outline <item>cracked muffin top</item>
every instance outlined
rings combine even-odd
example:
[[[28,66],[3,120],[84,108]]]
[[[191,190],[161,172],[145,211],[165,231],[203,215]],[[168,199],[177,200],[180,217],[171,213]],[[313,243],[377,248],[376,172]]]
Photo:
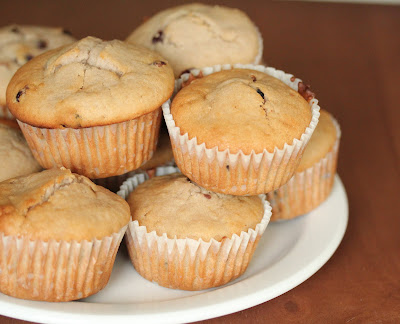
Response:
[[[86,37],[78,42],[47,52],[33,59],[19,69],[10,82],[7,91],[7,103],[11,112],[17,119],[34,126],[52,128],[78,128],[107,125],[127,121],[141,116],[157,109],[171,96],[174,86],[174,75],[169,63],[158,54],[148,49],[116,40],[110,41],[105,41],[92,37]]]
[[[312,166],[326,156],[332,150],[337,139],[339,135],[337,132],[336,127],[334,123],[332,115],[326,111],[321,109],[320,111],[320,115],[318,124],[307,146],[304,151],[303,156],[297,169],[296,172],[301,172]]]
[[[129,196],[127,200],[130,207],[133,220],[137,220],[141,226],[147,226],[147,232],[155,231],[160,237],[164,233],[170,238],[191,238],[196,240],[201,238],[205,242],[213,238],[220,242],[224,237],[231,238],[233,234],[240,235],[241,231],[246,231],[251,228],[255,229],[256,225],[261,222],[264,214],[264,209],[262,201],[258,196],[241,197],[221,194],[206,190],[194,183],[181,173],[176,173],[168,175],[155,177],[139,185]]]
[[[311,122],[312,115],[309,103],[296,91],[281,81],[265,73],[247,69],[233,69],[214,73],[195,80],[178,92],[171,105],[171,110],[176,126],[180,128],[181,135],[188,133],[189,139],[197,137],[197,144],[205,143],[207,148],[217,147],[221,151],[229,149],[231,153],[236,153],[240,150],[246,154],[250,154],[253,149],[255,153],[262,153],[264,149],[272,153],[275,148],[283,149],[285,143],[292,144],[295,138],[299,139]]]
[[[155,50],[168,60],[173,67],[175,76],[179,76],[183,71],[193,68],[198,68],[220,64],[249,63],[258,64],[261,59],[262,49],[262,41],[256,27],[245,13],[239,10],[222,6],[215,6],[193,3],[171,8],[160,12],[153,16],[132,32],[127,41]]]
[[[48,50],[56,48],[66,44],[74,42],[75,40],[66,29],[36,26],[27,26],[12,25],[0,28],[0,105],[5,105],[6,101],[6,89],[9,82],[16,71],[23,65],[34,57]]]
[[[73,240],[80,241],[85,240],[100,239],[117,232],[129,222],[130,215],[128,204],[122,198],[106,189],[91,182],[88,178],[72,173],[66,169],[52,169],[26,176],[11,179],[0,183],[0,232],[6,235],[14,235],[32,239],[38,239],[46,241],[53,239],[69,241]]]
[[[8,179],[33,173],[42,169],[36,160],[35,160],[21,131],[0,121],[0,182]]]

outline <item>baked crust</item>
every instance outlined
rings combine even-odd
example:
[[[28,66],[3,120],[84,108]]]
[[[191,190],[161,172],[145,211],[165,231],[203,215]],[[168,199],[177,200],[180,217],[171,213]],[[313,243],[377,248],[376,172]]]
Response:
[[[241,150],[244,154],[257,153],[262,153],[264,149],[272,153],[275,148],[283,149],[285,143],[292,144],[294,139],[299,139],[309,125],[312,116],[309,104],[300,94],[281,81],[265,73],[254,70],[244,69],[232,69],[214,73],[202,78],[195,80],[178,92],[171,105],[171,110],[176,126],[180,128],[181,135],[188,133],[189,139],[197,137],[197,144],[205,143],[207,148],[218,147],[219,152],[228,149],[234,154]]]
[[[26,123],[37,127],[52,128],[80,128],[109,125],[134,119],[157,109],[171,96],[174,86],[174,78],[172,69],[167,61],[158,54],[142,47],[116,40],[110,41],[105,41],[92,37],[87,37],[77,42],[45,53],[33,59],[16,72],[7,89],[7,103],[11,112],[18,119]]]
[[[123,199],[106,189],[91,182],[88,178],[72,173],[66,169],[52,169],[22,177],[14,178],[0,183],[0,232],[6,235],[20,236],[34,240],[38,239],[44,241],[54,240],[63,241],[100,239],[117,232],[128,223],[130,217],[129,207]]]
[[[6,89],[9,82],[16,71],[29,60],[38,55],[47,51],[75,41],[75,38],[71,36],[69,32],[61,28],[55,28],[40,26],[11,25],[0,28],[0,106],[6,104]]]
[[[244,12],[238,9],[194,3],[175,7],[159,12],[133,31],[126,41],[136,44],[142,45],[158,52],[170,62],[174,69],[175,76],[178,77],[185,69],[198,68],[220,64],[246,63],[258,64],[262,47],[262,41],[255,25]]]
[[[133,220],[138,220],[140,225],[146,226],[148,232],[154,231],[161,236],[164,232],[170,238],[184,238],[201,239],[206,242],[213,238],[219,242],[224,238],[231,238],[233,234],[239,235],[243,231],[247,232],[249,228],[253,229],[260,223],[264,213],[262,201],[258,196],[241,197],[219,194],[205,189],[190,181],[184,174],[176,173],[170,175],[155,177],[139,185],[130,195],[127,200],[130,207]]]

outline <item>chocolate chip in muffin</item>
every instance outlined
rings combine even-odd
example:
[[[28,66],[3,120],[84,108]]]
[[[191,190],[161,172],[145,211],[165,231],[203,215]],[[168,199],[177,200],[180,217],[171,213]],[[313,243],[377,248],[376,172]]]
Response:
[[[260,109],[261,108],[265,111],[265,115],[266,117],[268,116],[268,112],[266,107],[263,105],[266,103],[265,94],[258,88],[256,88],[257,93],[262,97],[263,101],[264,102],[260,105]]]
[[[262,92],[258,87],[257,90],[256,90],[259,95],[261,96],[264,101],[265,104],[265,96],[263,92]]]
[[[48,46],[47,41],[43,40],[39,40],[37,44],[37,47],[40,49],[44,49]]]
[[[75,115],[76,125],[77,126],[80,128],[81,127],[81,123],[82,119],[80,115],[76,113]]]
[[[299,82],[298,87],[298,91],[301,96],[308,102],[314,98],[315,96],[315,95],[311,90],[309,85],[305,85],[303,82]]]
[[[11,30],[11,32],[16,33],[20,33],[20,31],[17,27],[13,27]]]
[[[20,97],[24,94],[23,93],[20,89],[20,92],[19,90],[16,96],[16,101],[19,102],[21,101],[19,101]]]
[[[20,97],[25,94],[27,89],[29,89],[28,85],[27,87],[26,85],[24,88],[19,91],[18,92],[16,96],[16,101],[19,102],[20,102]]]
[[[34,56],[31,54],[26,54],[25,56],[25,60],[28,61],[30,61]]]
[[[153,44],[160,42],[163,42],[164,36],[163,32],[164,31],[160,30],[153,36],[152,41]]]
[[[229,165],[226,165],[226,166],[227,171],[231,170],[230,169]]]
[[[254,75],[250,75],[251,78],[253,82],[256,82],[257,80],[255,76]]]
[[[210,199],[211,199],[211,195],[209,194],[203,194],[205,198]]]
[[[156,61],[152,63],[152,64],[157,66],[160,67],[167,64],[165,63],[167,62],[161,61]]]
[[[190,73],[191,70],[195,68],[189,68],[185,70],[180,73],[179,78],[184,74],[189,73]]]

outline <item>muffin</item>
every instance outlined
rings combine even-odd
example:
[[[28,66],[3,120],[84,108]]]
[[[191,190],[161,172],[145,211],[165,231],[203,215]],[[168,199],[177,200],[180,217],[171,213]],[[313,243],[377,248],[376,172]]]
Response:
[[[319,106],[308,88],[291,75],[275,69],[249,65],[223,65],[190,72],[177,81],[177,87],[186,86],[177,93],[171,105],[167,103],[162,107],[171,139],[175,162],[183,174],[201,186],[209,190],[232,195],[255,195],[269,192],[285,184],[293,175],[300,161],[304,149],[318,122]],[[194,73],[193,81],[187,84]]]
[[[162,175],[176,171],[173,167],[156,169],[159,175],[145,182],[147,175],[136,175],[125,182],[118,194],[127,199],[131,209],[132,218],[127,231],[126,240],[132,263],[139,274],[148,280],[155,282],[164,287],[187,290],[200,290],[223,285],[244,273],[251,259],[260,238],[269,222],[270,214],[270,205],[260,196],[246,197],[238,197],[211,192],[198,186],[181,173]]]
[[[6,101],[6,88],[14,73],[23,65],[34,57],[48,50],[56,48],[66,44],[74,42],[75,40],[66,29],[35,26],[27,26],[11,25],[0,28],[0,118],[4,118],[15,119],[7,108]]]
[[[314,209],[327,199],[332,189],[336,172],[337,161],[339,148],[340,134],[340,128],[337,122],[327,111],[321,110],[320,115],[319,122],[305,150],[301,161],[297,169],[295,174],[288,183],[276,190],[267,194],[267,200],[271,203],[272,209],[272,215],[271,220],[278,220],[291,219],[304,214]]]
[[[86,297],[100,291],[108,282],[119,245],[130,217],[129,207],[123,199],[103,188],[94,184],[87,178],[73,173],[65,169],[52,169],[22,177],[14,178],[0,183],[0,292],[18,298],[47,301],[68,301]]]
[[[176,78],[186,69],[199,68],[220,64],[248,63],[257,64],[261,61],[263,46],[262,38],[257,28],[245,13],[239,10],[222,6],[194,3],[174,7],[160,12],[147,20],[135,30],[126,40],[132,43],[142,45],[158,52],[169,61],[173,68]]]
[[[4,121],[0,120],[0,182],[12,178],[29,174],[40,171],[41,167],[32,155],[27,143],[19,129],[11,126],[13,121]]]
[[[47,52],[33,59],[17,71],[7,88],[7,103],[11,112],[15,115],[35,157],[44,168],[64,167],[93,179],[123,174],[138,168],[152,156],[157,140],[161,115],[161,105],[171,96],[174,86],[174,78],[172,68],[160,55],[145,48],[115,40],[111,41],[103,41],[97,38],[87,37],[71,45]]]

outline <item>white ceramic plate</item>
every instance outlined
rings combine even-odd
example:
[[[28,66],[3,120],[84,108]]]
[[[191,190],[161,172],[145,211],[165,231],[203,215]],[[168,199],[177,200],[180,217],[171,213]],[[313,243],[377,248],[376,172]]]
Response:
[[[333,190],[327,201],[310,213],[294,220],[269,224],[263,237],[245,274],[236,280],[222,287],[198,292],[192,292],[173,290],[161,287],[142,278],[136,273],[129,260],[125,248],[119,251],[114,269],[108,286],[98,294],[77,302],[57,303],[36,302],[16,299],[0,293],[0,314],[7,316],[42,323],[127,323],[166,323],[189,322],[211,318],[239,311],[267,301],[288,291],[303,282],[316,272],[332,255],[341,241],[346,229],[348,217],[348,206],[345,188],[337,175]]]

